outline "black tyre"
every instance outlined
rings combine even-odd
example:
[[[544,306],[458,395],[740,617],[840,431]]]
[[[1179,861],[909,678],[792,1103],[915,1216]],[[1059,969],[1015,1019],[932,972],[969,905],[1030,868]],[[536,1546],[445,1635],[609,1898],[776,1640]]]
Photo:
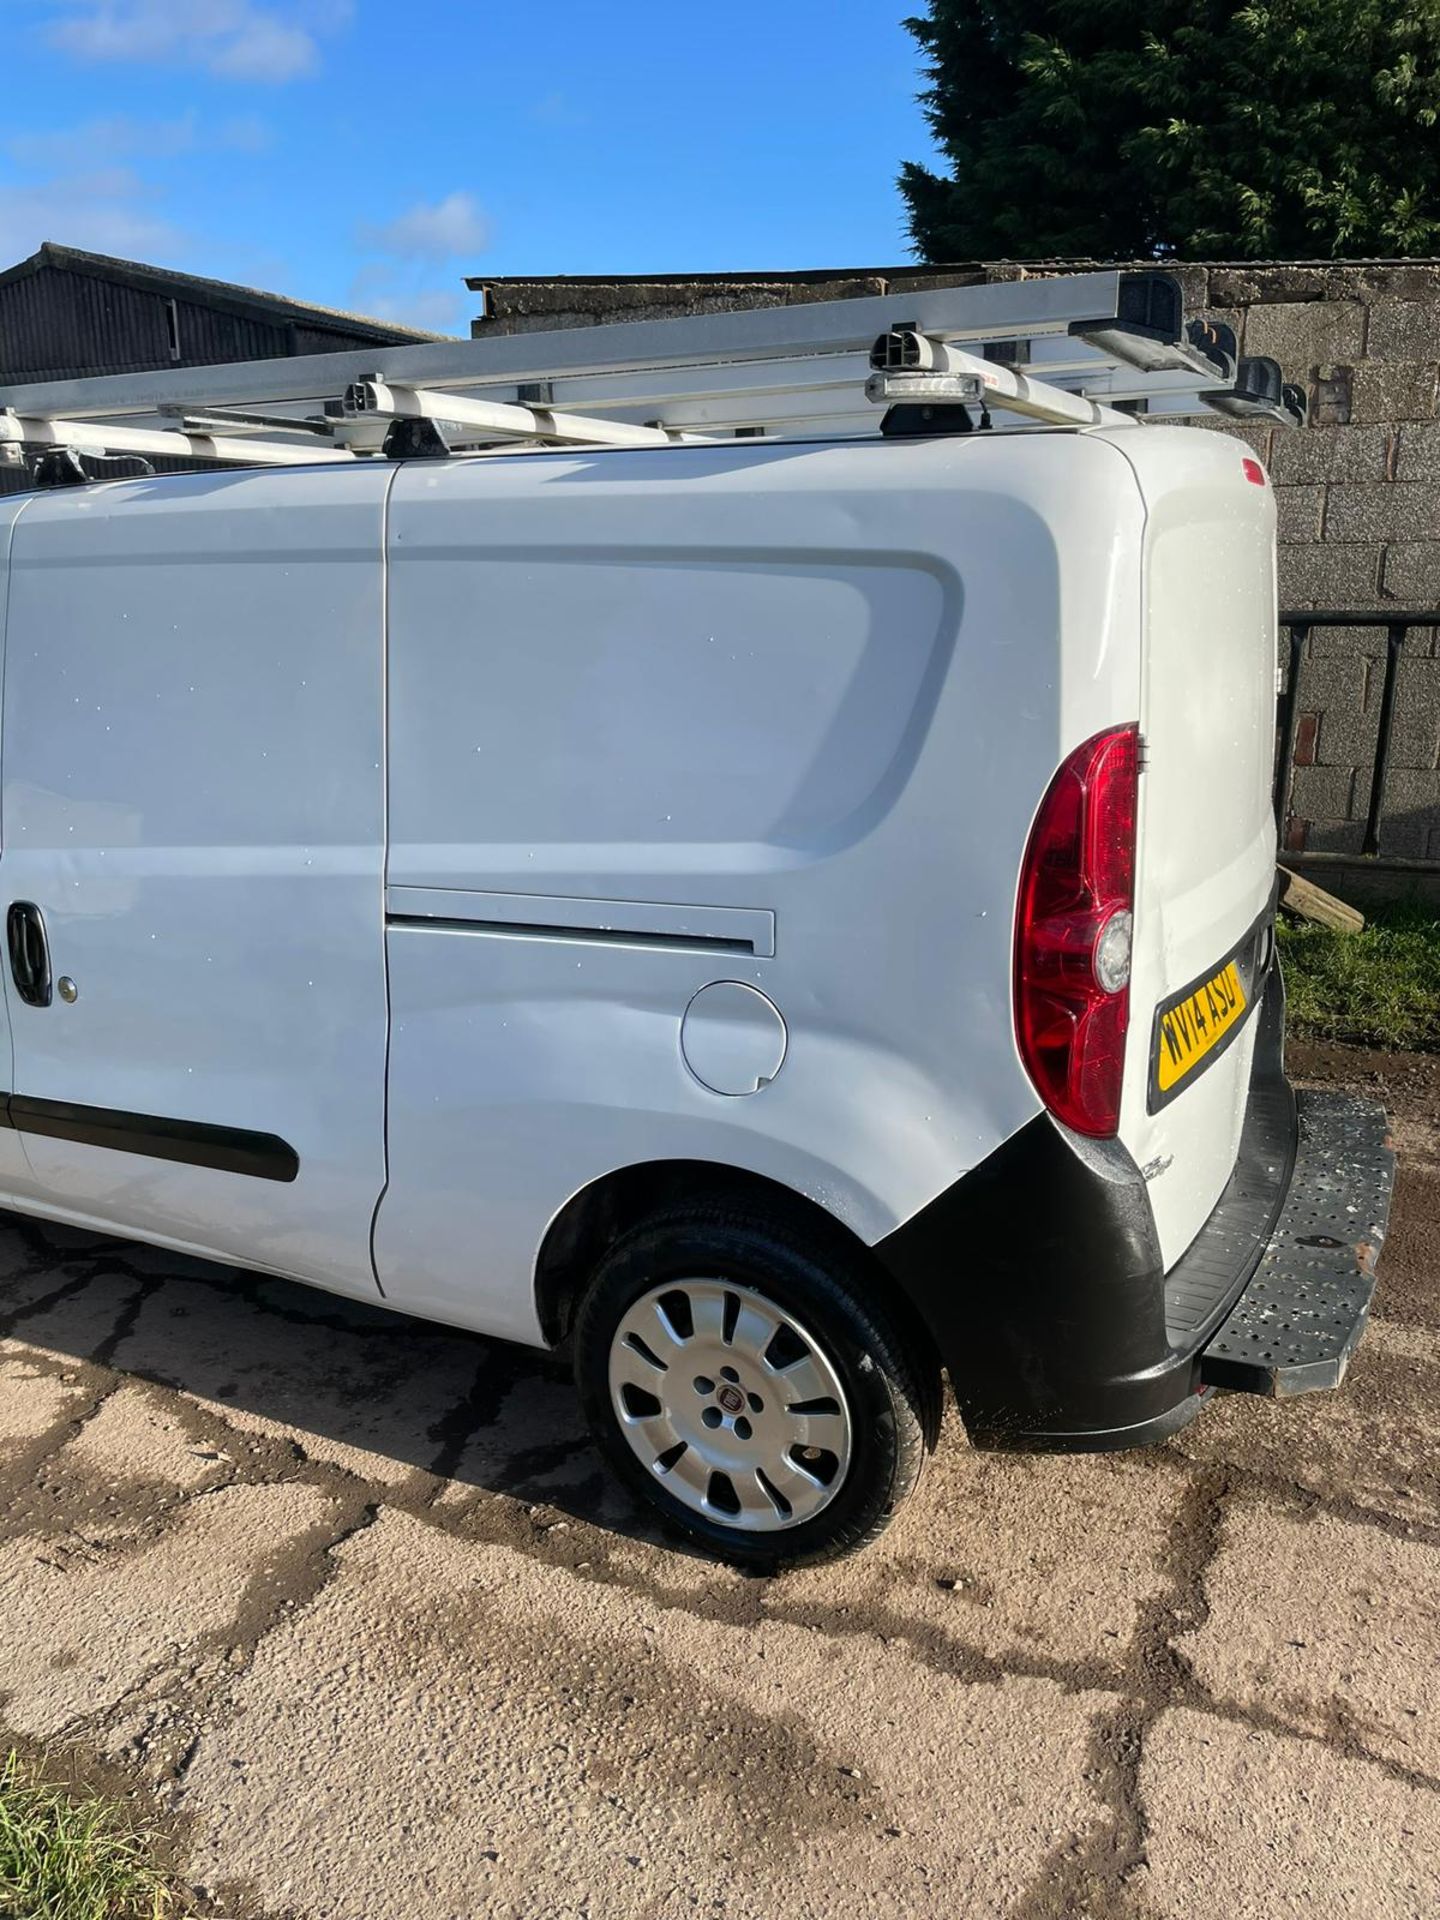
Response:
[[[711,1206],[659,1214],[620,1236],[597,1267],[574,1325],[576,1382],[591,1427],[620,1479],[692,1539],[732,1562],[760,1571],[841,1557],[875,1539],[917,1482],[938,1401],[939,1377],[876,1300],[877,1272],[841,1235],[815,1234],[783,1214]]]

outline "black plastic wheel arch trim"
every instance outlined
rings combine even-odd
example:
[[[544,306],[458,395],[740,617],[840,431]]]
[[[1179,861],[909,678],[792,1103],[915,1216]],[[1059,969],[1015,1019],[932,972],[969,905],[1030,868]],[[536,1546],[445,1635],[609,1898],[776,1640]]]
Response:
[[[300,1161],[293,1147],[274,1134],[201,1122],[195,1122],[10,1093],[0,1100],[0,1122],[22,1133],[67,1140],[117,1151],[289,1184],[297,1178]]]
[[[1201,1374],[1202,1349],[1257,1269],[1290,1183],[1296,1122],[1283,1067],[1283,984],[1273,956],[1256,988],[1260,1013],[1241,1151],[1232,1181],[1194,1245],[1167,1276],[1144,1175],[1119,1141],[1083,1139],[1042,1113],[874,1249],[929,1331],[974,1445],[998,1449],[1103,1450],[1148,1444],[1174,1431],[1199,1409],[1209,1384]],[[1210,1277],[1211,1297],[1193,1329],[1170,1326],[1170,1289],[1214,1256],[1225,1271]]]
[[[1119,1141],[1083,1138],[1042,1113],[875,1249],[926,1325],[951,1382],[971,1443],[988,1448],[1050,1449],[1135,1444],[1122,1433],[1154,1429],[1198,1386],[1193,1356],[1174,1353],[1167,1339],[1162,1255],[1143,1175]]]

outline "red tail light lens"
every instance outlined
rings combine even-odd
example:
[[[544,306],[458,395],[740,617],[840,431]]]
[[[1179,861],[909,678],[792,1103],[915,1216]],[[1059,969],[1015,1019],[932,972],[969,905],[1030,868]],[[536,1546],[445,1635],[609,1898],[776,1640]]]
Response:
[[[1032,828],[1021,875],[1015,946],[1015,1013],[1017,1041],[1023,1062],[1047,1108],[1066,1125],[1089,1136],[1111,1136],[1117,1131],[1129,1004],[1129,960],[1140,752],[1138,727],[1126,726],[1097,735],[1070,755],[1053,778]]]

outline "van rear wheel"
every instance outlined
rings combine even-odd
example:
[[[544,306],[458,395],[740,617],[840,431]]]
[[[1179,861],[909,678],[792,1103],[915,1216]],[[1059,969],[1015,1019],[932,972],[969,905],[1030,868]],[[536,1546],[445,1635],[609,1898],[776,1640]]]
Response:
[[[692,1539],[736,1563],[761,1571],[834,1558],[856,1550],[878,1535],[917,1482],[938,1382],[876,1300],[877,1272],[839,1237],[811,1235],[783,1217],[710,1207],[658,1215],[624,1233],[601,1260],[580,1307],[575,1330],[576,1381],[591,1426],[620,1479]]]

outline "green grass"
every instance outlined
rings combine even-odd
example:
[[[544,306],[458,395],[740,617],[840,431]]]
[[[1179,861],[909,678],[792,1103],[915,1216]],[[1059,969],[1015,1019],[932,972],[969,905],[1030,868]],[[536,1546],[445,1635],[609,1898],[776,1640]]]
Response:
[[[98,1796],[52,1785],[12,1751],[0,1764],[0,1915],[5,1920],[182,1920],[165,1877],[152,1865],[146,1836],[135,1828],[121,1808]]]
[[[1409,904],[1375,909],[1361,933],[1340,933],[1280,916],[1279,937],[1287,987],[1289,1031],[1303,1037],[1411,1050],[1440,1051],[1440,913],[1428,906]]]

